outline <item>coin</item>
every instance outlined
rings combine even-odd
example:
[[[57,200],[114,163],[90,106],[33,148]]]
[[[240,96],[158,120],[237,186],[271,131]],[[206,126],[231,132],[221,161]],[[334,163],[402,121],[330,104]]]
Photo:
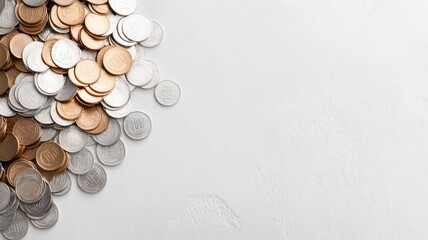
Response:
[[[122,107],[129,101],[131,94],[131,93],[127,85],[127,84],[122,81],[117,81],[115,86],[111,93],[106,96],[105,97],[103,101],[108,105],[114,108],[118,108]]]
[[[120,140],[121,134],[121,127],[118,121],[116,120],[110,120],[107,129],[102,133],[97,135],[93,135],[94,140],[99,144],[105,146],[109,146],[114,144]]]
[[[22,201],[26,203],[34,203],[38,201],[42,198],[45,186],[41,174],[37,170],[30,168],[26,168],[19,171],[15,178],[16,192],[18,198]]]
[[[76,153],[70,154],[70,161],[68,165],[68,170],[75,174],[81,175],[84,174],[88,173],[92,168],[94,162],[94,158],[91,152],[91,151],[86,148],[83,148],[82,150]]]
[[[97,82],[101,75],[101,69],[97,62],[96,62],[92,60],[86,60],[88,59],[84,60],[81,60],[75,67],[75,77],[76,77],[78,81],[86,85],[91,84]]]
[[[12,224],[15,219],[16,215],[14,211],[12,214],[8,215],[0,215],[0,229],[1,231],[6,229]]]
[[[127,73],[130,69],[132,65],[132,58],[129,52],[124,49],[120,47],[113,47],[109,49],[108,49],[105,54],[103,58],[103,62],[104,66],[108,72],[114,75],[121,75]]]
[[[18,175],[21,170],[28,168],[36,169],[35,165],[30,161],[24,160],[17,160],[10,164],[7,170],[7,179],[10,184],[14,187],[16,186],[15,181],[16,176]]]
[[[58,174],[54,176],[52,180],[50,182],[50,188],[53,194],[55,195],[58,193],[62,192],[68,188],[71,184],[71,180],[70,176],[67,171],[65,171],[63,172]]]
[[[59,6],[58,9],[58,18],[65,24],[71,26],[81,24],[83,23],[85,16],[85,11],[82,3],[78,1],[75,1],[75,2],[67,6]]]
[[[140,140],[145,138],[148,137],[151,131],[152,126],[150,117],[146,114],[142,112],[134,112],[132,113],[131,113],[125,118],[124,123],[124,131],[129,138],[136,140]]]
[[[136,14],[134,14],[124,18],[123,23],[123,28],[122,30],[124,35],[129,39],[135,42],[140,42],[145,40],[149,38],[152,34],[153,29],[152,22],[152,21],[145,16]]]
[[[47,99],[47,97],[39,92],[36,87],[34,83],[30,82],[22,84],[17,92],[17,96],[20,103],[24,108],[31,110],[36,110],[43,106]]]
[[[11,38],[10,45],[10,52],[17,58],[22,58],[22,52],[26,45],[33,41],[33,38],[26,34],[20,33],[15,35]]]
[[[20,205],[22,210],[31,218],[34,219],[40,219],[44,218],[47,212],[48,212],[52,205],[52,195],[49,187],[47,182],[44,182],[45,187],[41,199],[35,203],[30,203],[32,204],[22,202]]]
[[[100,164],[94,163],[94,164],[91,170],[87,173],[83,175],[78,175],[77,178],[78,184],[81,189],[87,193],[96,193],[101,191],[104,187],[106,183],[107,179],[106,173],[104,169]]]
[[[172,106],[176,104],[179,100],[181,95],[181,90],[177,83],[174,82],[169,80],[164,80],[166,81],[161,81],[156,87],[155,91],[155,95],[156,99],[161,105],[166,106]]]
[[[150,47],[154,47],[160,44],[163,38],[163,29],[161,25],[157,22],[156,21],[152,21],[152,25],[153,27],[152,32],[149,38],[138,43],[142,45],[142,46],[150,48]]]
[[[75,153],[81,151],[84,147],[86,142],[83,135],[80,131],[80,130],[74,126],[67,129],[62,130],[59,134],[59,142],[64,150],[70,153]]]
[[[10,191],[8,186],[4,183],[0,182],[0,211],[4,210],[9,204],[10,200]]]
[[[37,7],[42,5],[46,3],[48,1],[46,0],[21,0],[27,5],[33,7]]]
[[[2,141],[0,141],[0,149],[2,149],[2,151],[0,151],[0,161],[9,161],[16,157],[18,153],[19,149],[19,142],[16,136],[11,133],[7,132],[4,137]]]
[[[153,76],[153,69],[149,61],[135,61],[132,66],[128,73],[126,73],[126,77],[127,79],[132,85],[137,86],[143,86],[147,84],[152,80]]]
[[[69,101],[74,98],[74,97],[77,93],[78,89],[69,79],[67,80],[66,80],[65,84],[62,89],[55,97],[56,100],[59,101]]]
[[[19,209],[15,212],[15,218],[12,224],[6,229],[2,231],[2,233],[7,239],[14,240],[20,239],[24,237],[27,233],[29,226],[29,221],[27,216]]]
[[[0,12],[0,27],[3,28],[12,28],[16,26],[19,22],[15,14],[15,5],[14,1],[11,1],[9,0],[5,2],[5,6],[3,10],[3,11]]]
[[[52,50],[52,59],[54,63],[58,66],[62,68],[67,69],[74,67],[79,61],[81,57],[81,51],[77,44],[74,41],[66,39],[63,39],[58,41],[53,45]]]
[[[61,74],[56,73],[49,69],[45,71],[36,75],[35,76],[35,82],[36,86],[39,90],[41,92],[45,95],[50,96],[54,96],[58,94],[61,90],[66,82],[66,78]]]
[[[50,228],[54,226],[58,220],[59,214],[57,207],[53,202],[52,205],[50,209],[45,217],[41,219],[31,219],[32,224],[36,227],[40,229],[46,229]]]
[[[121,140],[110,146],[105,146],[98,144],[96,148],[96,153],[101,163],[107,166],[114,166],[118,165],[123,162],[126,152],[125,146]]]
[[[137,0],[108,0],[109,4],[113,11],[120,15],[125,16],[132,14],[136,9],[137,7]]]
[[[101,36],[108,32],[110,24],[109,20],[107,16],[91,13],[90,13],[86,16],[85,21],[85,26],[87,31],[92,34],[97,36]]]
[[[45,142],[47,143],[42,143],[37,151],[36,155],[36,159],[37,165],[46,171],[53,171],[57,170],[61,166],[63,162],[66,157],[64,151],[61,147],[61,146],[54,142]]]
[[[76,123],[79,127],[81,129],[85,131],[89,131],[93,130],[98,127],[101,122],[102,114],[102,109],[99,107],[87,107],[89,108],[84,108],[84,109],[81,115],[76,121]]]
[[[75,120],[78,118],[79,118],[83,111],[83,106],[77,101],[73,98],[72,99],[66,102],[57,102],[57,111],[60,116],[67,120]]]

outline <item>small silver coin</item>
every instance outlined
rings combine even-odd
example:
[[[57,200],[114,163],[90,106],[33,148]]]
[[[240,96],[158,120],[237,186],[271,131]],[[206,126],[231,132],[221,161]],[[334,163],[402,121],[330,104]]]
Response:
[[[5,216],[13,214],[19,206],[20,202],[16,195],[15,191],[12,189],[10,189],[10,199],[9,204],[4,210],[0,211],[0,215],[5,215]]]
[[[11,240],[15,240],[22,239],[27,233],[29,226],[29,220],[25,213],[18,209],[15,214],[15,218],[12,224],[6,229],[2,231],[2,233],[7,239]]]
[[[160,81],[160,74],[158,65],[154,62],[149,60],[147,60],[148,64],[150,65],[152,69],[152,73],[153,73],[151,81],[147,84],[141,87],[143,89],[150,89],[156,87],[157,85]]]
[[[155,21],[152,21],[152,24],[153,28],[152,33],[149,38],[141,42],[139,42],[142,46],[147,47],[149,48],[154,47],[160,44],[163,38],[163,33],[164,35],[163,29],[159,23]]]
[[[109,0],[109,4],[113,11],[118,14],[124,16],[130,15],[130,14],[134,13],[137,7],[137,0]]]
[[[0,115],[4,116],[5,117],[11,117],[17,114],[16,113],[16,112],[12,110],[8,103],[8,97],[6,96],[2,96],[4,97],[0,97]]]
[[[111,117],[114,118],[119,119],[124,118],[130,114],[133,110],[134,108],[133,104],[133,100],[131,98],[126,105],[119,109],[112,110],[105,108],[106,113]]]
[[[4,210],[9,204],[10,202],[10,190],[8,186],[5,183],[1,182],[0,183],[0,211]]]
[[[65,171],[61,173],[54,176],[52,180],[51,180],[49,184],[51,191],[54,195],[59,192],[64,191],[67,187],[71,185],[71,178],[67,171]]]
[[[70,158],[68,168],[68,170],[75,174],[81,175],[84,174],[88,173],[92,168],[94,162],[94,158],[92,153],[87,148],[83,148],[82,150],[76,153],[74,153],[70,154]]]
[[[28,83],[23,83],[17,92],[17,97],[21,105],[27,109],[34,110],[38,109],[43,106],[47,99],[47,97],[39,92],[36,87],[34,83],[30,82]]]
[[[38,202],[30,204],[22,202],[20,206],[21,206],[21,208],[29,217],[33,219],[37,219],[44,216],[51,206],[52,202],[52,195],[49,187],[47,182],[45,182],[45,189],[42,197]]]
[[[136,140],[140,140],[145,138],[148,137],[151,131],[152,126],[150,117],[146,114],[142,112],[132,112],[125,118],[124,123],[124,131],[129,138]]]
[[[40,73],[45,71],[49,69],[49,66],[45,64],[42,58],[42,47],[37,47],[29,52],[27,57],[24,61],[24,62],[28,68],[34,72],[36,72]]]
[[[156,86],[155,91],[155,97],[156,99],[161,105],[166,106],[172,106],[176,104],[179,100],[181,96],[181,90],[178,84],[174,82],[169,80],[164,80],[166,81],[162,81]]]
[[[58,134],[58,130],[57,130],[53,128],[42,128],[42,131],[41,142],[45,142],[50,141]]]
[[[68,152],[71,153],[75,153],[81,151],[84,147],[86,143],[83,134],[77,127],[71,126],[70,128],[63,130],[59,133],[59,142],[63,149]]]
[[[96,151],[97,156],[101,163],[108,166],[114,166],[118,165],[123,162],[124,158],[125,158],[126,152],[125,146],[121,140],[120,140],[115,144],[110,146],[106,146],[98,145],[97,144]]]
[[[145,16],[136,14],[134,14],[124,18],[123,23],[122,31],[125,36],[132,41],[136,42],[140,42],[145,40],[149,38],[153,31],[153,27],[152,22],[150,19]]]
[[[41,124],[46,126],[49,125],[54,124],[54,122],[50,114],[50,108],[44,108],[46,109],[42,109],[38,114],[34,116],[35,120]],[[43,135],[43,131],[42,134]],[[41,137],[43,138],[43,136]]]
[[[16,5],[14,1],[10,0],[6,0],[5,3],[5,5],[3,9],[0,13],[0,27],[2,28],[6,28],[6,29],[15,27],[19,22],[15,14],[15,7]]]
[[[25,65],[28,66],[28,63],[26,62],[29,57],[30,52],[34,50],[39,48],[43,49],[44,44],[42,42],[36,41],[35,41],[28,43],[24,48],[22,54],[22,58],[24,62]]]
[[[56,224],[58,220],[59,214],[57,207],[54,202],[52,204],[47,214],[44,218],[40,219],[31,219],[32,224],[36,227],[40,229],[47,229],[52,227]]]
[[[152,80],[153,74],[153,69],[150,63],[146,61],[142,61],[138,60],[133,63],[131,68],[127,74],[126,72],[126,77],[127,79],[132,85],[141,87],[147,84]]]
[[[97,135],[93,135],[95,142],[101,145],[108,146],[112,145],[116,143],[120,140],[121,134],[121,128],[120,124],[117,120],[113,119],[111,119],[107,128],[103,133]]]
[[[131,92],[128,87],[126,83],[119,81],[117,81],[115,86],[111,93],[106,96],[103,101],[104,102],[110,106],[114,108],[117,108],[122,107],[129,101],[131,94]]]
[[[15,212],[9,215],[0,215],[0,231],[2,231],[8,228],[9,227],[10,227],[14,220],[16,215]]]
[[[43,72],[36,75],[35,76],[35,83],[41,93],[45,95],[52,96],[57,95],[61,90],[64,86],[66,82],[66,78],[62,75],[56,73],[49,69],[49,70]]]
[[[56,100],[55,102],[53,102],[51,107],[50,109],[50,113],[52,118],[55,123],[62,127],[66,127],[71,125],[75,122],[73,121],[67,120],[63,118],[58,114],[56,104],[57,104]]]
[[[55,64],[59,67],[64,69],[68,69],[73,67],[80,61],[81,57],[81,50],[77,44],[77,43],[71,40],[67,39],[63,39],[58,41],[53,45],[52,50],[52,59]]]
[[[79,186],[84,192],[89,193],[96,193],[101,191],[105,185],[107,180],[106,172],[102,166],[96,163],[94,163],[93,168],[87,173],[83,175],[78,175],[77,178],[78,184]]]

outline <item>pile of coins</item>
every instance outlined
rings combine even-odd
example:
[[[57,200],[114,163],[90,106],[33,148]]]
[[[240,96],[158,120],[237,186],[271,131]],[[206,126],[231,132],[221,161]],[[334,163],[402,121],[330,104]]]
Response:
[[[116,166],[124,161],[126,153],[125,144],[121,141],[122,133],[131,139],[138,140],[147,138],[151,132],[151,118],[145,113],[133,110],[132,93],[135,89],[154,90],[154,96],[158,103],[164,106],[173,106],[180,100],[181,89],[175,81],[165,80],[161,81],[159,69],[156,63],[147,59],[145,49],[157,46],[163,40],[163,30],[160,24],[143,15],[135,13],[138,0],[0,0],[0,230],[7,239],[19,239],[25,236],[31,222],[37,228],[46,229],[54,226],[58,219],[58,209],[53,197],[68,194],[72,185],[71,175],[76,175],[79,188],[87,193],[97,193],[103,189],[107,181],[107,175],[103,166]]]

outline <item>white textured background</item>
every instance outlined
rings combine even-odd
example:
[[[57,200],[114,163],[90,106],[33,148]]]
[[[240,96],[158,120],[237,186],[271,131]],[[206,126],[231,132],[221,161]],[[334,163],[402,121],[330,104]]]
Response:
[[[117,168],[108,168],[108,182],[101,194],[89,195],[80,192],[74,178],[72,191],[65,197],[56,199],[60,212],[60,220],[54,228],[47,231],[30,229],[28,239],[113,240],[119,239],[176,240],[409,240],[428,239],[428,1],[421,0],[145,0],[140,10],[164,26],[166,33],[164,43],[147,54],[161,66],[162,79],[172,79],[180,83],[183,90],[181,102],[173,108],[162,108],[155,103],[152,92],[136,91],[133,96],[139,101],[139,108],[151,115],[154,126],[151,136],[143,142],[127,141],[127,160]]]

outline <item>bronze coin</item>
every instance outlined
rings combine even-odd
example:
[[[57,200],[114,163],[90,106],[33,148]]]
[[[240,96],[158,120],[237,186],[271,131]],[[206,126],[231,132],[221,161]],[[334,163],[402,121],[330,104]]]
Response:
[[[46,64],[51,67],[56,68],[58,68],[58,66],[53,62],[51,52],[52,54],[52,48],[54,44],[59,40],[56,39],[53,39],[46,41],[43,46],[42,54],[42,58],[45,63]]]
[[[75,42],[79,42],[79,33],[80,31],[83,27],[83,25],[74,25],[76,26],[71,26],[70,28],[70,32],[72,37]]]
[[[58,7],[57,5],[53,5],[50,12],[50,20],[52,24],[61,29],[65,29],[64,30],[69,28],[69,26],[64,23],[59,19],[58,12]]]
[[[40,126],[34,119],[30,118],[21,118],[15,125],[13,129],[13,134],[18,138],[20,143],[27,146],[31,145],[37,142],[41,138],[42,130]]]
[[[130,53],[125,49],[121,47],[115,46],[107,50],[103,58],[103,63],[106,70],[110,73],[114,75],[122,75],[128,72],[130,69],[132,65],[132,58]]]
[[[41,22],[47,13],[47,10],[46,5],[42,5],[38,7],[32,7],[28,6],[25,4],[20,4],[18,5],[17,6],[17,15],[23,23],[30,25],[36,24]]]
[[[73,67],[68,70],[68,75],[71,82],[75,85],[79,87],[85,87],[86,85],[78,81],[78,80],[75,75],[75,68]]]
[[[14,35],[11,39],[9,47],[11,54],[17,58],[21,59],[23,50],[27,44],[28,44],[33,41],[33,38],[28,35],[23,33],[19,33],[19,34]]]
[[[86,17],[84,22],[86,30],[90,33],[97,36],[101,36],[108,32],[110,25],[108,17],[104,15],[95,14],[93,13],[89,13]]]
[[[86,49],[94,51],[97,51],[106,45],[107,41],[104,39],[97,39],[90,35],[85,28],[82,28],[79,35],[79,39],[81,43]]]
[[[95,129],[100,125],[102,118],[102,108],[98,106],[93,106],[95,107],[90,107],[84,108],[82,115],[76,120],[76,123],[79,128],[85,131],[90,131]]]
[[[0,155],[0,161],[9,161],[15,158],[17,155],[19,151],[19,141],[16,136],[9,132],[7,132],[5,137],[4,138],[0,143],[0,150],[1,148]]]
[[[57,111],[59,115],[65,119],[70,120],[75,120],[78,118],[79,118],[83,111],[83,106],[77,101],[73,98],[72,99],[66,102],[57,102]]]
[[[23,159],[30,161],[34,160],[36,158],[36,154],[38,147],[34,147],[36,148],[26,148],[22,155],[21,154],[20,158]]]
[[[107,0],[88,0],[86,1],[92,4],[105,4],[109,1]]]
[[[77,95],[81,101],[82,101],[86,104],[84,105],[95,105],[101,102],[103,98],[103,97],[91,95],[89,92],[84,89],[80,89],[79,91],[78,89]]]
[[[6,76],[7,74],[8,80],[9,88],[11,88],[15,82],[15,81],[17,77],[21,72],[17,67],[13,66],[13,67],[6,71]]]
[[[58,17],[61,21],[63,23],[70,26],[81,24],[84,22],[85,17],[85,13],[84,9],[83,4],[78,1],[76,1],[70,5],[66,6],[59,6],[57,12],[58,13]]]
[[[93,4],[91,5],[92,7],[97,13],[106,15],[111,13],[112,11],[112,10],[109,5],[109,4],[105,3],[107,4]]]
[[[46,142],[41,145],[38,149],[36,153],[36,162],[39,167],[46,171],[55,171],[59,169],[62,165],[65,157],[65,153],[63,149],[62,149],[60,145],[54,142]]]
[[[103,69],[102,68],[100,79],[95,83],[88,86],[94,91],[99,93],[104,94],[104,96],[108,93],[112,91],[115,86],[116,82],[116,76],[113,76]]]
[[[0,69],[2,69],[6,64],[9,60],[10,59],[10,55],[8,47],[5,44],[1,43],[0,44]]]
[[[79,82],[80,82],[86,85],[91,84],[97,82],[101,75],[101,69],[97,62],[94,61],[89,59],[84,59],[86,60],[81,60],[75,67],[75,76]]]
[[[103,132],[107,129],[110,120],[108,115],[103,111],[102,112],[102,116],[101,121],[98,127],[93,130],[87,132],[94,135],[95,135],[99,134]]]
[[[17,61],[16,59],[15,66],[20,72],[24,72],[26,73],[30,72],[29,68],[28,70],[22,59],[18,59]]]
[[[36,166],[31,161],[23,160],[15,160],[17,161],[13,161],[9,166],[7,170],[7,179],[10,185],[14,187],[15,187],[15,179],[19,172],[24,169],[29,168],[36,169]]]
[[[5,72],[1,71],[0,72],[0,95],[2,95],[7,92],[7,91],[9,88],[9,81],[8,77]]]
[[[106,52],[113,47],[115,46],[108,45],[99,50],[99,52],[98,52],[96,57],[96,61],[102,66],[104,65],[103,62],[103,58]]]
[[[7,130],[8,132],[12,132],[14,127],[19,120],[23,118],[23,117],[19,115],[15,115],[15,116],[8,118],[6,118],[7,122]]]

